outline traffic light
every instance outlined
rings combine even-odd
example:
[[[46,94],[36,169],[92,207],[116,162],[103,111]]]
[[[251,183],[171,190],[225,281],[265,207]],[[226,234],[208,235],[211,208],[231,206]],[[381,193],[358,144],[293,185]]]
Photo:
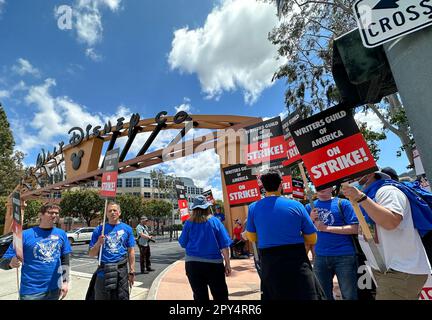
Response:
[[[332,71],[334,79],[342,98],[342,102],[346,103],[348,106],[353,107],[370,103],[379,103],[383,97],[397,92],[397,88],[390,69],[388,61],[382,46],[371,48],[364,47],[358,29],[355,29],[350,32],[336,39],[333,44],[333,56]]]

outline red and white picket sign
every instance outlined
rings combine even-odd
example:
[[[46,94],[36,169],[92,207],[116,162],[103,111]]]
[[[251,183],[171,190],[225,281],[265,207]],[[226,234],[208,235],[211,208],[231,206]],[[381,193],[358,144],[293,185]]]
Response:
[[[378,170],[374,159],[355,121],[351,110],[347,110],[341,105],[328,109],[309,118],[297,122],[289,126],[289,130],[291,133],[297,146],[311,179],[317,190],[321,190],[366,174]]]

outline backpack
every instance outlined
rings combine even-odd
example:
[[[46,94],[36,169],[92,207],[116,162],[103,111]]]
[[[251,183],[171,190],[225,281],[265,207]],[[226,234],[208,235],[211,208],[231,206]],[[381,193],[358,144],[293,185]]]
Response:
[[[432,230],[432,193],[429,192],[421,187],[419,181],[409,182],[404,182],[402,183],[390,180],[386,180],[384,185],[391,185],[396,187],[406,195],[410,203],[413,219],[414,226],[419,232],[422,237],[428,232]]]

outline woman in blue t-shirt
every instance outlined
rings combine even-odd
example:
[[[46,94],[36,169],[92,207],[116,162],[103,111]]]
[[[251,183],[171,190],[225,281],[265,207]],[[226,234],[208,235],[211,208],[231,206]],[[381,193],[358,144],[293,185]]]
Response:
[[[180,245],[186,249],[186,274],[194,294],[194,300],[201,301],[209,301],[208,288],[209,287],[214,300],[218,301],[223,300],[228,300],[228,290],[225,277],[231,274],[231,270],[229,256],[229,248],[232,242],[223,224],[218,219],[211,215],[209,207],[212,204],[207,202],[205,196],[199,196],[194,199],[193,205],[191,207],[192,213],[189,219],[185,222],[182,233],[179,239]]]

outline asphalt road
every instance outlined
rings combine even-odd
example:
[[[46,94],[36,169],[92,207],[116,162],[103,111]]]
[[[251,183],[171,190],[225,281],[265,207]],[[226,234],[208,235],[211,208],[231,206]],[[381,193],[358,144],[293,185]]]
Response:
[[[151,248],[151,258],[152,268],[156,270],[147,274],[140,274],[139,255],[139,250],[137,246],[135,248],[135,269],[137,273],[135,280],[143,283],[139,287],[150,288],[155,279],[159,274],[161,272],[171,264],[184,257],[184,248],[183,250],[175,239],[171,243],[167,240],[160,240],[155,243],[150,244]],[[88,255],[88,244],[75,244],[72,246],[71,263],[71,270],[77,272],[88,274],[93,274],[97,267],[98,262],[96,258],[90,257]]]

